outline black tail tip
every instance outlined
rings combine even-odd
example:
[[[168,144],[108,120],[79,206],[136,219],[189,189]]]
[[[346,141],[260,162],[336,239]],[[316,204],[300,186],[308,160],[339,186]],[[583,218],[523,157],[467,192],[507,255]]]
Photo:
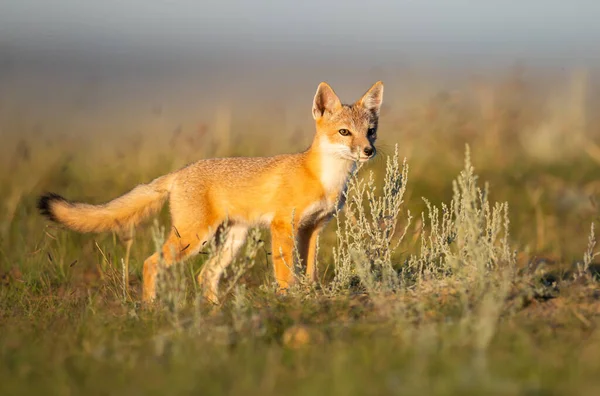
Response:
[[[39,197],[37,204],[37,207],[41,214],[46,217],[50,220],[56,222],[57,220],[53,214],[51,206],[52,202],[61,201],[66,201],[66,199],[59,195],[54,193],[47,193]]]

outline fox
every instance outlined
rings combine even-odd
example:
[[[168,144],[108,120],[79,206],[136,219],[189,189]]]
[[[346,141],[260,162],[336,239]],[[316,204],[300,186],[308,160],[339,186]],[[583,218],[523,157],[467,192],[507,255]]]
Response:
[[[37,206],[42,215],[66,228],[82,233],[118,232],[125,233],[158,211],[169,200],[171,229],[162,247],[143,262],[142,299],[145,303],[154,301],[157,294],[157,275],[161,265],[169,266],[198,254],[208,241],[215,241],[216,253],[204,263],[197,279],[206,300],[219,304],[218,286],[222,276],[245,242],[251,227],[266,227],[270,229],[273,273],[279,292],[286,293],[296,280],[294,257],[305,270],[306,279],[313,282],[317,280],[316,249],[318,235],[344,204],[348,181],[359,166],[375,157],[378,125],[383,96],[383,83],[379,80],[357,101],[350,105],[342,103],[330,85],[325,82],[319,84],[313,100],[312,111],[316,130],[311,144],[304,152],[266,157],[237,157],[201,159],[180,169],[157,178],[146,184],[140,184],[127,193],[107,203],[96,205],[70,201],[57,194],[47,193],[40,196]]]

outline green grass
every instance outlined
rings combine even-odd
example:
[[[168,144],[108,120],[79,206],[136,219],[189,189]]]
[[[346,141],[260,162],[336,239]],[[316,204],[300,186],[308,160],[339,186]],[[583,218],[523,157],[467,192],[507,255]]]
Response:
[[[6,112],[0,125],[6,131],[0,172],[0,388],[3,394],[501,395],[597,394],[600,390],[600,288],[594,260],[584,272],[579,266],[587,249],[590,224],[599,218],[596,204],[598,163],[583,147],[596,139],[592,119],[577,150],[558,145],[553,157],[541,159],[518,136],[546,122],[546,115],[533,105],[520,107],[521,99],[532,93],[513,94],[497,104],[497,117],[487,118],[467,101],[449,106],[436,100],[383,113],[380,148],[388,155],[399,144],[399,155],[408,157],[409,170],[403,204],[393,214],[398,233],[408,231],[396,250],[390,250],[381,222],[372,218],[367,199],[358,199],[367,209],[363,219],[354,205],[354,217],[340,213],[341,234],[333,220],[320,239],[321,286],[315,288],[303,284],[287,296],[275,295],[267,246],[258,251],[255,264],[232,288],[221,307],[211,307],[200,299],[193,279],[207,257],[204,253],[168,272],[160,303],[143,307],[139,302],[142,261],[154,251],[152,222],[137,230],[131,256],[129,294],[125,293],[120,262],[126,250],[116,235],[80,235],[50,225],[35,212],[36,197],[47,189],[74,199],[100,203],[199,157],[291,153],[308,145],[312,131],[304,130],[304,141],[285,134],[269,140],[266,136],[277,128],[262,122],[268,115],[256,114],[253,123],[274,130],[227,130],[227,140],[210,131],[195,141],[197,130],[183,128],[177,135],[154,128],[152,133],[132,137],[98,136],[63,137],[56,132],[69,125],[52,124],[44,134]],[[490,182],[485,202],[509,202],[510,233],[505,241],[504,219],[495,229],[480,208],[475,190],[462,183],[461,196],[453,193],[453,183],[463,168],[465,142],[470,144],[478,187]],[[465,198],[459,216],[449,216],[451,233],[433,232],[424,197],[435,207]],[[379,198],[386,179],[384,155],[359,174],[365,178],[373,170]],[[368,227],[381,238],[376,243],[363,237]],[[344,229],[347,220],[354,218],[360,229]],[[156,219],[168,226],[168,207]],[[422,250],[431,235],[433,250]],[[519,119],[505,109],[519,108]],[[134,120],[133,131],[148,120]],[[115,131],[129,126],[113,121]]]
[[[226,310],[214,314],[205,313],[177,325],[162,312],[149,312],[130,305],[112,304],[95,291],[80,297],[34,296],[3,292],[2,361],[0,376],[5,394],[140,394],[144,393],[195,394],[380,394],[525,394],[594,394],[600,385],[598,378],[600,341],[594,328],[599,322],[583,323],[566,306],[585,316],[598,315],[598,310],[584,310],[585,303],[560,297],[555,303],[533,302],[547,307],[512,313],[499,322],[493,341],[482,357],[473,347],[456,311],[448,302],[430,301],[423,317],[410,322],[383,320],[369,306],[367,299],[348,298],[337,301],[329,299],[289,300],[251,294],[252,306],[242,314]],[[283,334],[293,326],[300,326],[309,333],[307,344],[283,343]]]

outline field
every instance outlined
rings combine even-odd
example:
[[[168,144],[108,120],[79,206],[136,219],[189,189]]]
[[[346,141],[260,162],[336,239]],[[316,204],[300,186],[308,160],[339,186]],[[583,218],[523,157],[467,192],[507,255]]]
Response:
[[[168,226],[168,208],[137,230],[127,273],[124,266],[125,246],[116,234],[80,235],[50,224],[36,212],[36,198],[49,190],[73,199],[94,203],[105,202],[148,180],[200,158],[293,152],[307,147],[312,137],[309,96],[283,100],[258,95],[248,107],[218,102],[211,111],[171,113],[157,101],[142,110],[135,100],[98,110],[83,86],[71,105],[52,111],[5,92],[0,99],[0,383],[1,394],[128,394],[360,395],[393,394],[488,394],[509,395],[600,394],[600,283],[593,225],[599,220],[600,97],[592,75],[581,69],[543,77],[516,67],[475,83],[463,81],[450,88],[434,83],[398,98],[392,89],[385,95],[380,127],[379,156],[352,180],[348,204],[321,236],[319,246],[320,282],[312,286],[301,279],[288,296],[275,295],[266,233],[256,233],[221,286],[222,306],[213,306],[201,300],[194,278],[211,253],[209,247],[195,258],[164,272],[159,301],[151,307],[140,304],[142,262],[153,252]]]

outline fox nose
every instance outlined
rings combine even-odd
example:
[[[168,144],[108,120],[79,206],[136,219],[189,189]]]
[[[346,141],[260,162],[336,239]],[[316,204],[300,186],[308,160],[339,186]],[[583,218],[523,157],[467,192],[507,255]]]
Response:
[[[369,156],[373,155],[374,151],[374,148],[370,147],[365,147],[363,150],[365,155]]]

